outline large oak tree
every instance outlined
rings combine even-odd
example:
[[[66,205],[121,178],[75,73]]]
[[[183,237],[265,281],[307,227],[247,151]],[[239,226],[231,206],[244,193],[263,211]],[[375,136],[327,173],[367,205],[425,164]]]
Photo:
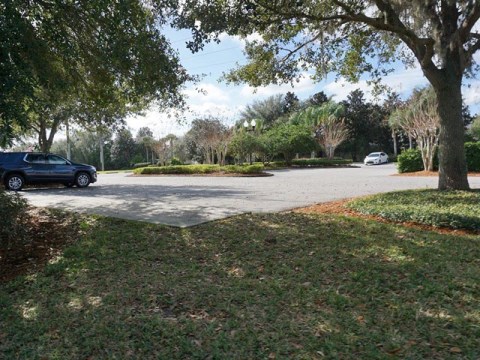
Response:
[[[474,70],[474,53],[480,49],[480,33],[475,26],[480,16],[480,0],[423,0],[419,1],[403,0],[216,0],[207,1],[183,0],[176,4],[178,10],[174,12],[176,27],[193,29],[193,39],[188,45],[194,52],[202,48],[204,41],[217,40],[221,33],[244,36],[255,34],[261,35],[261,39],[247,43],[246,51],[250,63],[236,69],[226,76],[233,82],[244,81],[256,86],[294,80],[305,70],[313,70],[318,79],[332,71],[351,80],[358,80],[361,73],[370,73],[374,81],[389,73],[388,64],[393,64],[402,58],[408,65],[418,64],[434,89],[438,99],[440,122],[440,166],[439,189],[469,189],[464,149],[464,129],[462,119],[462,81],[467,73]],[[172,0],[157,0],[164,5],[177,2]]]

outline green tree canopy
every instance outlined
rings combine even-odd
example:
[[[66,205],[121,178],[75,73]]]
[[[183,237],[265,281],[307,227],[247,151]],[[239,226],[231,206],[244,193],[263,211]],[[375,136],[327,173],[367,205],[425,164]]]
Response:
[[[116,169],[121,169],[130,168],[136,148],[136,144],[134,140],[131,132],[127,129],[120,129],[117,133],[114,139],[111,149],[111,157],[113,164]]]
[[[477,141],[480,141],[480,116],[477,116],[472,123],[470,130],[470,132]]]
[[[0,3],[0,129],[0,144],[7,145],[16,131],[30,128],[33,122],[39,121],[55,123],[54,117],[74,117],[89,123],[94,120],[112,122],[117,116],[124,117],[127,113],[137,111],[154,100],[165,106],[177,106],[182,104],[182,97],[179,91],[184,83],[190,79],[180,65],[176,54],[159,30],[165,21],[161,13],[156,12],[144,2],[139,0],[111,1],[29,1],[13,0]]]
[[[289,124],[279,124],[262,135],[264,146],[270,154],[277,154],[283,156],[287,164],[290,164],[296,153],[308,153],[316,147],[312,130],[309,126]]]
[[[269,129],[278,121],[286,115],[286,104],[284,95],[278,94],[269,97],[263,100],[254,101],[252,104],[248,104],[244,110],[240,114],[240,119],[237,127],[242,127],[245,120],[250,121],[254,119],[257,123],[260,119],[261,124],[257,124],[257,127],[261,125],[263,130]]]

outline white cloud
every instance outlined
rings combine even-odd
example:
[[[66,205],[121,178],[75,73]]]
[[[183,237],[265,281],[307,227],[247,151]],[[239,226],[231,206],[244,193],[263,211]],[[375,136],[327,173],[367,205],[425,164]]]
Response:
[[[408,69],[396,72],[383,78],[382,83],[389,86],[393,90],[400,94],[404,97],[408,97],[414,88],[427,85],[427,81],[422,72],[418,67],[413,69]],[[372,86],[368,84],[366,80],[361,80],[357,83],[351,83],[341,77],[338,81],[331,82],[324,86],[323,90],[327,93],[327,95],[333,96],[334,100],[339,101],[346,99],[349,94],[354,90],[359,89],[363,91],[366,99],[370,101],[374,100],[374,96],[372,94]]]
[[[275,85],[271,85],[255,88],[248,85],[243,86],[240,92],[243,98],[267,97],[278,94],[284,94],[287,92],[294,92],[298,95],[299,94],[311,92],[315,89],[316,85],[308,74],[304,73],[298,82],[294,84],[293,88],[290,84]]]
[[[156,138],[160,138],[172,133],[176,135],[181,135],[188,131],[190,125],[190,121],[188,118],[182,120],[174,114],[169,114],[165,112],[160,112],[157,108],[153,108],[145,112],[145,115],[133,116],[126,119],[127,124],[134,136],[141,127],[149,127]]]
[[[480,104],[480,81],[477,81],[473,83],[468,87],[464,87],[462,90],[463,97],[466,105],[473,107],[477,109]]]
[[[232,106],[225,104],[218,105],[217,103],[205,102],[201,104],[190,105],[191,112],[191,116],[195,117],[198,116],[211,116],[218,117],[228,122],[233,122],[238,116],[244,105]]]
[[[190,103],[205,102],[223,103],[231,101],[226,92],[220,87],[214,84],[210,83],[201,83],[193,87],[189,88],[184,91],[184,94],[188,96]]]
[[[242,47],[242,48],[245,46],[246,42],[250,42],[255,41],[262,42],[263,40],[262,36],[258,32],[254,32],[256,33],[250,34],[245,38],[237,35],[231,36],[233,35],[229,35],[226,33],[221,33],[218,38],[222,41],[229,40],[236,43]]]

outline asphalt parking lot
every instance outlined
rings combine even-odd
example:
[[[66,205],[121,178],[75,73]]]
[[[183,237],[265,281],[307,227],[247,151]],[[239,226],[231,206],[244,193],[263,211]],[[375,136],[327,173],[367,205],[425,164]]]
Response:
[[[271,172],[275,176],[265,177],[220,177],[188,176],[158,176],[138,177],[123,173],[107,174],[99,174],[98,182],[84,189],[72,188],[31,188],[20,192],[33,206],[58,208],[74,211],[182,227],[190,226],[247,212],[276,212],[319,203],[365,195],[396,190],[419,188],[436,188],[438,180],[436,177],[413,177],[391,176],[397,172],[393,164],[375,166],[361,166],[353,168],[281,170]],[[480,177],[469,178],[471,188],[480,188]]]

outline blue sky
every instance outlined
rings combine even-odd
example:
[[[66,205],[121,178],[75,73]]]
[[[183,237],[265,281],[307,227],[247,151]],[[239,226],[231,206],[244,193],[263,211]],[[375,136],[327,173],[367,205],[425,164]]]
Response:
[[[178,135],[185,133],[189,128],[189,122],[196,116],[209,115],[218,116],[227,124],[232,124],[237,120],[242,109],[256,100],[261,100],[273,95],[285,93],[292,90],[302,100],[320,91],[324,91],[328,96],[332,96],[335,101],[344,100],[351,91],[359,88],[363,90],[368,100],[373,100],[368,84],[364,79],[355,84],[348,83],[343,79],[335,79],[334,74],[319,82],[315,83],[307,75],[296,84],[293,88],[289,85],[260,87],[256,90],[246,84],[238,85],[226,84],[218,81],[222,74],[232,68],[237,63],[242,64],[247,63],[242,51],[244,42],[238,38],[226,36],[222,36],[220,44],[213,43],[207,44],[201,53],[192,54],[186,47],[186,43],[190,38],[190,33],[186,31],[167,30],[166,34],[171,41],[172,45],[179,53],[182,64],[189,73],[199,75],[204,74],[198,84],[189,84],[185,90],[190,112],[185,114],[187,121],[180,125],[177,120],[153,108],[145,113],[145,115],[127,119],[127,124],[134,134],[140,127],[147,126],[153,130],[155,137],[159,138],[171,133]],[[427,85],[427,82],[418,68],[409,69],[399,66],[394,73],[383,80],[403,97],[407,98],[415,87]],[[473,114],[480,112],[480,80],[469,81],[470,86],[463,89],[464,98]]]

